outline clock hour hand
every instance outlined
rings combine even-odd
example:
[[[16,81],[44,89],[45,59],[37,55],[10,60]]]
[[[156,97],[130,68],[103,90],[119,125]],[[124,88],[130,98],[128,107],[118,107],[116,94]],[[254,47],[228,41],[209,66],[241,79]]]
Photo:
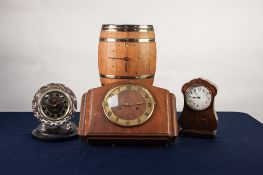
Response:
[[[127,56],[123,57],[118,57],[120,58],[116,57],[107,57],[113,59],[117,59],[125,61],[125,72],[127,72],[128,62],[128,57]]]
[[[121,58],[113,57],[109,57],[107,58],[114,59],[124,59],[120,57]]]
[[[136,103],[136,105],[138,105],[147,104],[144,102],[140,102]]]
[[[128,65],[128,60],[125,60],[125,72],[127,72],[127,65],[128,67],[127,63]]]
[[[128,57],[109,57],[107,58],[114,59],[118,59],[126,61],[128,61]]]
[[[46,106],[51,107],[56,107],[58,105],[56,104],[51,104],[47,103]]]
[[[45,101],[45,103],[47,106],[56,107],[58,104],[58,100],[56,99],[50,99],[47,101]]]
[[[129,107],[138,105],[147,104],[144,102],[137,102],[139,103],[131,104],[127,103],[119,105],[120,106],[125,106]]]

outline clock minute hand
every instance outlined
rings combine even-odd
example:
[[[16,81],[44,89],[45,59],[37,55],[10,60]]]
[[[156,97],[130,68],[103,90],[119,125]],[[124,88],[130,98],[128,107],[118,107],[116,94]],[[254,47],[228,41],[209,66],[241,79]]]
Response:
[[[127,61],[127,58],[125,57],[109,57],[107,58],[114,59],[118,59],[122,60]]]
[[[127,107],[139,105],[146,104],[145,102],[138,102],[140,103],[131,104],[125,103],[127,104],[118,105],[121,106],[127,106]]]
[[[128,62],[129,60],[127,56],[125,57],[118,57],[120,58],[116,57],[107,57],[113,59],[117,59],[125,61],[125,72],[127,72],[128,64]]]
[[[46,103],[48,104],[46,104],[47,106],[56,107],[58,104],[57,103],[53,104]]]
[[[128,62],[129,60],[127,56],[124,58],[125,64],[125,72],[127,72],[128,66]]]
[[[145,102],[139,102],[134,105],[138,105],[147,104]]]

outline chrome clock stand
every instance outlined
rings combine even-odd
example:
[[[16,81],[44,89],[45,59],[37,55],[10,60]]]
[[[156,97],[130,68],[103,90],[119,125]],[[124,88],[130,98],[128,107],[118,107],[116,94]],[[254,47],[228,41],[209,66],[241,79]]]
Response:
[[[35,95],[32,102],[32,107],[34,115],[41,123],[39,124],[37,128],[32,131],[32,135],[36,138],[40,140],[47,141],[59,141],[72,139],[77,137],[77,127],[74,123],[70,121],[73,117],[77,107],[77,103],[76,98],[73,92],[69,88],[62,84],[56,83],[50,83],[40,88]]]
[[[72,122],[68,122],[58,127],[54,128],[44,124],[39,124],[37,128],[32,131],[32,135],[36,138],[40,140],[47,141],[60,141],[74,139],[76,136],[77,138],[77,129],[76,125]]]

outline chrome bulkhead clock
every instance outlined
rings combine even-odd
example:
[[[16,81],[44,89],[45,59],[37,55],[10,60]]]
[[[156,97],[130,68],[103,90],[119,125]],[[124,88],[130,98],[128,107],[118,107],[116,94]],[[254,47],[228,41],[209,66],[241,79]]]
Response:
[[[76,125],[70,121],[72,119],[77,108],[77,101],[73,91],[64,85],[59,83],[51,83],[41,87],[34,96],[32,103],[32,107],[34,115],[41,123],[38,127],[31,133],[36,137],[44,139],[55,139],[64,138],[70,136],[74,133],[76,136]]]

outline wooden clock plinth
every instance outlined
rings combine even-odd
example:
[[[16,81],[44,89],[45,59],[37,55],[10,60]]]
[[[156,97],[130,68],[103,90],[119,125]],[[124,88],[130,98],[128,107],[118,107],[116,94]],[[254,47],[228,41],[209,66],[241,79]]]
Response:
[[[153,98],[155,103],[153,112],[147,121],[135,126],[121,126],[113,122],[106,116],[102,106],[103,101],[108,91],[117,86],[122,85],[127,83],[134,84],[134,82],[124,81],[126,82],[119,82],[92,89],[83,95],[82,100],[81,106],[79,128],[78,133],[82,141],[91,145],[148,145],[166,145],[174,141],[178,134],[177,116],[176,111],[175,96],[165,89],[160,88],[149,85],[136,83],[135,85],[141,86],[148,90],[151,94]]]
[[[208,138],[214,138],[216,135],[216,131],[209,131],[203,130],[187,129],[183,129],[181,130],[180,131],[180,135],[183,136],[187,136],[191,137],[191,136],[195,137]]]
[[[182,127],[180,130],[180,135],[183,136],[192,136],[197,137],[212,138],[216,136],[217,122],[217,117],[216,113],[214,113],[212,105],[205,111],[193,111],[193,110],[186,107],[182,113],[180,118],[179,120],[180,124]]]

